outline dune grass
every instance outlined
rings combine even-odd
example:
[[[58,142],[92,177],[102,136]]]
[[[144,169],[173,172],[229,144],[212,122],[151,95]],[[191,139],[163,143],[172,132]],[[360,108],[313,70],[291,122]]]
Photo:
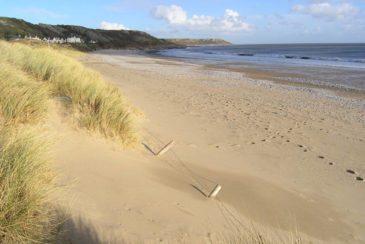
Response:
[[[47,48],[61,53],[67,56],[76,58],[82,56],[84,53],[81,51],[77,50],[70,44],[63,44],[51,43],[49,44],[46,42],[38,40],[25,39],[22,39],[18,40],[14,40],[10,42],[15,43],[16,43],[25,45],[34,48]]]
[[[4,128],[0,130],[0,243],[25,243],[48,242],[52,237],[56,227],[53,210],[50,207],[51,201],[50,197],[54,187],[53,181],[54,177],[48,163],[47,152],[47,144],[43,138],[40,138],[41,133],[32,129],[24,129]]]
[[[38,80],[43,82],[48,85],[50,91],[53,96],[61,96],[68,97],[72,100],[73,109],[81,126],[93,131],[97,131],[109,138],[117,138],[121,140],[124,145],[132,145],[136,143],[138,138],[135,128],[135,117],[130,105],[124,99],[117,88],[107,84],[98,73],[91,70],[85,67],[75,59],[49,48],[34,48],[20,44],[12,44],[4,42],[0,42],[0,58],[14,65],[33,77]]]
[[[49,166],[47,155],[48,150],[46,142],[42,137],[43,133],[33,128],[47,115],[49,95],[48,85],[38,81],[1,57],[0,62],[0,243],[47,243],[54,238],[57,225],[55,220],[56,214],[51,206],[51,192],[55,189],[53,173]]]
[[[36,82],[21,71],[6,63],[0,61],[0,114],[3,119],[5,124],[9,125],[13,125],[21,123],[36,123],[46,116],[48,101],[48,91],[47,87]]]

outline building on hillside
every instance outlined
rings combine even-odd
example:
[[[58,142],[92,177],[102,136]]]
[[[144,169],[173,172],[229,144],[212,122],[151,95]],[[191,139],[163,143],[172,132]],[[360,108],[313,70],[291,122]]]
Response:
[[[51,39],[49,39],[49,42],[52,43],[56,43],[61,44],[66,42],[66,40],[62,38],[54,37]]]
[[[51,38],[49,37],[47,38],[45,37],[42,39],[37,36],[27,35],[26,36],[25,34],[24,39],[35,40],[37,40],[46,42],[51,43],[56,43],[60,44],[67,43],[84,43],[84,41],[79,37],[74,36],[66,38],[67,39],[56,37]],[[96,41],[90,41],[90,43],[96,43]],[[18,39],[22,39],[22,38],[19,34]]]
[[[73,36],[74,37],[70,37],[66,39],[66,42],[69,43],[83,43],[83,40],[81,38]]]
[[[23,38],[25,39],[36,40],[40,40],[38,41],[42,40],[36,35],[34,36],[30,35],[27,35]]]

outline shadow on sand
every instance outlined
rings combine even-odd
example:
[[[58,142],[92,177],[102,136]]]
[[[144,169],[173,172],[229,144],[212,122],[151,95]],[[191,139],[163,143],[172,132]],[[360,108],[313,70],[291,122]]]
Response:
[[[88,221],[81,217],[74,218],[69,218],[65,220],[60,228],[59,234],[57,239],[57,244],[112,244],[121,243],[123,244],[127,242],[113,235],[109,236],[104,235],[102,236],[98,230]]]

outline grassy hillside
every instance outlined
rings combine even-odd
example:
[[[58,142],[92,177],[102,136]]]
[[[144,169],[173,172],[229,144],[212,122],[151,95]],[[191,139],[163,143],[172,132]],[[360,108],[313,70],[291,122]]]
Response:
[[[159,39],[141,31],[115,30],[110,30],[92,29],[79,26],[67,25],[61,25],[33,24],[20,19],[12,18],[0,17],[0,39],[10,40],[15,38],[19,35],[23,36],[28,35],[38,36],[40,38],[66,38],[74,36],[79,37],[86,42],[83,44],[71,44],[80,49],[87,50],[101,48],[150,48],[168,46],[174,45],[168,41]],[[94,41],[97,43],[90,43],[90,41]]]

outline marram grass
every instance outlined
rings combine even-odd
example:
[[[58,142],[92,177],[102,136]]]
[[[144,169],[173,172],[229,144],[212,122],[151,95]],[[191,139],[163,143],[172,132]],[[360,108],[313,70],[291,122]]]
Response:
[[[123,144],[128,145],[137,143],[137,134],[135,128],[135,117],[130,106],[121,95],[118,89],[106,83],[99,74],[85,67],[78,61],[55,50],[47,48],[33,48],[20,44],[12,44],[4,42],[0,42],[0,59],[5,60],[22,70],[36,79],[43,82],[49,86],[50,91],[53,96],[65,96],[70,98],[72,102],[73,108],[78,116],[78,120],[81,126],[85,127],[90,130],[97,131],[109,138],[118,138],[122,140]]]
[[[0,132],[0,243],[45,243],[51,240],[56,227],[55,214],[51,207],[51,193],[54,189],[53,181],[54,177],[48,164],[47,145],[40,132],[33,129],[28,129],[23,127],[22,129],[1,129]]]
[[[11,65],[0,61],[0,115],[4,121],[5,124],[9,125],[13,125],[21,123],[36,123],[46,116],[48,101],[48,91],[47,87],[34,81],[20,70],[17,69]]]

